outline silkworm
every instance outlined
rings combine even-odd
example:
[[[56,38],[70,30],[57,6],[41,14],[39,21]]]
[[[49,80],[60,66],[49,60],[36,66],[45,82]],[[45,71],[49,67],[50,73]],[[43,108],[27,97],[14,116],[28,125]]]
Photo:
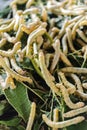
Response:
[[[4,68],[6,72],[8,72],[11,76],[17,80],[22,81],[29,82],[27,83],[32,83],[32,79],[29,77],[22,76],[14,71],[9,67],[7,66],[3,58],[1,56],[0,58],[0,62],[1,60],[0,64],[2,67],[3,68]]]
[[[70,75],[75,82],[77,86],[77,89],[81,92],[83,92],[83,90],[81,82],[79,78],[76,74],[70,74]]]
[[[78,90],[76,90],[75,94],[84,99],[85,100],[87,100],[87,94]]]
[[[10,24],[12,22],[13,18],[9,19],[3,20],[0,21],[0,26],[4,24]]]
[[[39,50],[43,43],[43,37],[42,36],[38,36],[36,40],[37,42],[37,49]]]
[[[39,21],[35,21],[31,23],[28,24],[30,25],[27,26],[23,24],[21,28],[22,30],[23,31],[28,34],[29,34],[35,30],[39,27],[40,23]]]
[[[38,53],[37,48],[37,44],[35,42],[33,45],[33,49],[34,55],[37,55]]]
[[[71,30],[72,29],[68,28],[66,29],[66,33],[68,41],[69,47],[72,52],[76,51],[76,50],[73,45],[72,38]]]
[[[0,32],[7,32],[13,29],[15,22],[15,20],[13,20],[10,24],[5,27],[0,27]]]
[[[17,31],[19,26],[19,21],[20,17],[18,13],[17,12],[14,18],[15,19],[14,30]]]
[[[15,38],[16,37],[11,37],[8,33],[4,32],[3,35],[6,39],[7,41],[14,44]]]
[[[67,118],[73,117],[80,114],[87,112],[87,106],[84,106],[84,107],[74,110],[72,110],[63,114],[64,117]]]
[[[79,26],[80,22],[82,22],[85,18],[85,16],[83,16],[80,20],[79,19],[77,23],[76,21],[76,23],[72,29],[72,39],[75,39],[76,33],[76,31]]]
[[[60,55],[60,57],[63,62],[68,66],[72,66],[71,62],[69,60],[63,52],[61,50]]]
[[[42,10],[41,17],[44,22],[46,22],[48,18],[46,8],[45,10],[44,6],[42,6]]]
[[[68,81],[67,80],[64,74],[65,73],[59,72],[58,74],[60,77],[63,83],[68,89],[67,88],[68,92],[68,93],[72,94],[73,93],[76,91],[75,85],[72,84]]]
[[[36,103],[34,101],[31,105],[31,109],[28,122],[27,125],[26,130],[32,130],[32,127],[33,125],[36,112]]]
[[[5,45],[7,40],[5,39],[7,38],[2,38],[0,41],[0,48],[4,46]]]
[[[31,58],[31,46],[33,42],[35,39],[36,38],[39,36],[43,35],[46,31],[46,29],[42,28],[40,29],[35,30],[31,35],[30,33],[30,37],[29,35],[27,42],[26,55],[27,56]]]
[[[59,116],[59,112],[58,108],[55,108],[53,112],[53,120],[54,122],[58,122]],[[53,128],[52,130],[59,130],[57,128]]]
[[[69,126],[75,124],[82,122],[85,118],[83,116],[79,116],[75,118],[67,120],[68,121],[56,122],[49,120],[45,114],[44,115],[43,113],[42,118],[46,124],[52,128],[61,128]]]
[[[87,89],[87,83],[82,83],[82,87],[86,89]]]
[[[22,70],[23,69],[18,66],[14,57],[13,56],[10,60],[11,62],[11,66],[12,64],[13,69],[21,75],[23,75],[25,72]]]
[[[39,13],[39,9],[34,7],[24,10],[23,15],[28,15],[34,13],[35,14]]]
[[[62,43],[63,53],[66,55],[68,52],[67,39],[67,35],[65,34],[62,39]]]
[[[78,43],[79,44],[83,47],[84,46],[87,44],[85,43],[80,39],[77,38],[76,40]]]
[[[58,40],[57,39],[53,45],[53,47],[55,51],[54,57],[50,68],[50,70],[52,73],[55,68],[59,60],[60,56],[60,41]]]
[[[8,88],[9,86],[11,89],[15,89],[16,88],[16,84],[15,86],[14,81],[11,75],[6,71],[7,76],[5,80],[5,85],[4,90]],[[9,59],[6,57],[5,56],[4,60],[7,66],[10,67]]]
[[[21,28],[22,26],[22,24],[21,24],[18,29],[17,34],[16,32],[16,37],[14,39],[13,43],[15,43],[19,41],[20,41],[21,36],[22,38],[23,32]]]
[[[83,32],[84,31],[82,31],[79,29],[76,30],[78,34],[83,41],[87,43],[87,38]]]
[[[28,0],[26,4],[26,7],[27,9],[31,7],[30,6],[34,3],[34,0]]]
[[[69,97],[69,95],[67,89],[62,85],[60,85],[60,89],[64,98],[64,100],[67,106],[72,109],[76,109],[84,106],[84,103],[83,102],[73,103]]]
[[[59,92],[59,91],[56,86],[54,82],[53,83],[53,79],[51,75],[47,69],[45,62],[44,55],[42,51],[39,53],[39,61],[41,72],[45,81],[50,88],[51,88],[52,92],[55,92],[58,96]]]
[[[84,20],[78,24],[80,25],[78,26],[86,26],[87,25],[87,21],[85,20]]]
[[[61,71],[65,73],[65,72],[70,73],[74,73],[81,74],[79,73],[86,74],[87,74],[87,68],[83,68],[75,67],[64,67],[66,68],[62,68]]]
[[[80,15],[84,13],[84,10],[77,11],[73,10],[65,10],[64,8],[60,8],[61,13],[64,15],[71,15],[69,16],[74,15],[75,16],[76,15]]]
[[[81,17],[82,19],[82,15],[78,15],[80,16],[77,16],[69,20],[69,24],[74,23],[72,22],[77,22]]]
[[[61,30],[60,31],[58,35],[59,40],[63,35],[65,31],[65,29],[68,25],[68,20],[65,20]]]
[[[14,54],[21,48],[21,44],[22,43],[18,42],[14,45],[13,49],[8,51],[0,50],[0,54],[1,56],[10,57],[14,56]]]

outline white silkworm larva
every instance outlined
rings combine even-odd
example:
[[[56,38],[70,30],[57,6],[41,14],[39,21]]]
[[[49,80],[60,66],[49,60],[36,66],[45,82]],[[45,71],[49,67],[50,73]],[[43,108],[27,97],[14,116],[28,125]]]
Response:
[[[87,112],[87,106],[84,106],[84,107],[74,110],[72,110],[63,114],[64,117],[68,118],[73,117],[80,114]]]
[[[83,21],[79,23],[79,26],[86,26],[87,24],[87,20],[83,20]],[[87,7],[86,6],[86,8],[87,8]]]
[[[56,122],[49,120],[45,114],[44,115],[43,113],[42,118],[47,125],[53,128],[61,128],[69,126],[75,124],[82,122],[85,118],[83,116],[79,116],[75,118],[67,120],[68,121]]]
[[[53,45],[53,47],[55,51],[54,57],[50,68],[50,70],[52,73],[55,68],[59,60],[60,56],[60,41],[58,40],[57,39]]]
[[[50,88],[51,88],[52,92],[55,92],[58,96],[59,92],[59,91],[56,86],[55,83],[54,83],[51,75],[47,69],[46,64],[45,66],[45,61],[43,52],[40,52],[39,55],[39,62],[41,71],[45,81]]]
[[[76,17],[69,20],[69,24],[74,23],[72,22],[77,22],[81,17],[82,19],[82,15],[78,16],[76,16]]]
[[[69,95],[67,89],[62,85],[60,85],[60,89],[64,98],[64,100],[67,106],[72,109],[76,109],[84,106],[84,103],[83,102],[73,103],[69,97]]]
[[[39,50],[43,43],[43,37],[42,36],[38,36],[36,40],[37,40],[37,49]]]
[[[14,81],[11,75],[6,71],[7,76],[5,80],[5,88],[4,89],[8,88],[9,86],[11,89],[15,89],[16,87],[14,83]],[[4,59],[7,66],[10,67],[10,65],[9,61],[7,57],[4,58]]]
[[[64,67],[66,68],[62,68],[61,71],[65,73],[65,72],[70,73],[74,73],[81,74],[79,73],[86,74],[87,74],[87,68],[83,68],[75,67]]]
[[[10,24],[5,27],[0,27],[0,32],[4,32],[12,30],[14,26],[15,22],[15,20],[13,20]]]
[[[1,56],[10,57],[14,56],[14,55],[21,47],[21,43],[19,42],[17,42],[14,46],[12,50],[8,51],[0,50],[0,54]]]
[[[33,14],[31,13],[37,14],[39,11],[39,9],[34,7],[32,8],[31,8],[24,10],[23,14],[26,15]]]
[[[79,29],[76,30],[78,34],[83,41],[87,43],[87,38],[83,32],[84,31],[82,31]]]
[[[72,37],[71,30],[72,29],[68,28],[66,29],[66,33],[68,41],[69,47],[72,52],[76,51],[76,50],[73,45]]]
[[[78,20],[78,23],[77,21],[72,30],[72,39],[75,39],[76,33],[76,31],[79,26],[80,22],[82,22],[85,18],[85,16],[82,17],[82,18]]]
[[[58,38],[61,38],[63,35],[65,31],[65,29],[68,25],[68,20],[65,20],[65,21],[58,35]]]
[[[32,34],[31,33],[27,41],[26,55],[27,56],[30,58],[31,58],[31,46],[33,42],[35,39],[36,38],[41,35],[43,35],[46,31],[46,29],[42,28],[40,29],[35,30]]]
[[[2,38],[0,41],[0,48],[5,45],[7,40],[5,39],[7,38]]]
[[[47,53],[46,55],[45,53],[45,61],[47,68],[49,67],[50,63],[50,59],[54,58],[53,57],[53,54],[51,54]]]
[[[67,39],[67,35],[65,34],[62,39],[62,43],[63,53],[66,55],[68,52]]]
[[[31,105],[31,109],[29,119],[27,125],[26,130],[32,130],[32,127],[33,125],[36,112],[36,103],[34,101]]]
[[[29,82],[27,83],[32,83],[32,79],[29,77],[22,76],[14,71],[9,67],[7,66],[3,58],[1,56],[0,58],[0,62],[1,60],[0,64],[5,70],[7,72],[14,78],[17,80],[22,81]]]
[[[3,35],[5,37],[7,41],[14,44],[14,41],[15,37],[11,37],[8,33],[4,32]]]
[[[63,52],[61,50],[60,55],[60,57],[63,62],[68,66],[72,66],[71,62],[69,60]]]
[[[86,89],[87,89],[87,81],[86,83],[82,83],[82,87]]]
[[[45,6],[42,6],[42,10],[41,17],[44,22],[46,22],[48,18],[47,12],[45,8],[43,7]]]
[[[72,94],[73,93],[76,91],[75,85],[72,84],[68,81],[67,80],[64,74],[65,73],[59,72],[58,74],[60,77],[63,83],[68,89],[67,88],[68,92],[68,93]]]
[[[34,0],[28,0],[28,2],[26,4],[26,8],[30,8],[30,7],[34,2]]]
[[[75,94],[84,99],[85,100],[87,100],[87,93],[82,92],[78,90],[76,90]]]
[[[69,16],[74,15],[80,15],[84,13],[84,10],[77,11],[75,10],[65,10],[64,8],[60,8],[60,12],[61,11],[63,15],[71,15]]]
[[[11,62],[11,66],[12,64],[13,69],[21,75],[23,75],[25,72],[22,70],[23,69],[18,66],[14,57],[13,56],[10,60]]]
[[[83,92],[83,90],[81,82],[79,78],[76,74],[70,74],[70,75],[75,82],[77,86],[77,89],[81,92]]]
[[[59,116],[59,112],[58,108],[55,108],[53,112],[53,120],[54,122],[58,122]],[[58,130],[58,128],[54,128],[51,130]]]

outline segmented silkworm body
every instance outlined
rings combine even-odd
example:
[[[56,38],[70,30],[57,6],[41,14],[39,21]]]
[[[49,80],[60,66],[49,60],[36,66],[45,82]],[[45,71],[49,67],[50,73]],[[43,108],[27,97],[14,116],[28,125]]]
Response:
[[[87,100],[87,94],[78,90],[74,93],[85,100]]]
[[[59,112],[58,108],[55,108],[53,114],[53,120],[54,122],[58,122],[59,116]],[[57,128],[53,128],[52,130],[59,130]]]
[[[76,74],[70,74],[70,75],[75,82],[78,90],[81,92],[83,92],[83,90],[81,82],[79,78]]]
[[[36,104],[33,102],[31,105],[31,109],[28,122],[26,130],[32,130],[32,127],[33,125],[36,112]]]
[[[5,39],[7,38],[2,38],[0,42],[0,48],[4,46],[5,45],[7,40]]]
[[[26,55],[29,57],[31,57],[31,46],[35,38],[39,36],[44,34],[46,31],[44,28],[40,28],[42,29],[35,30],[29,37],[27,42]]]
[[[73,103],[70,98],[67,90],[63,85],[60,85],[60,89],[64,98],[64,100],[67,106],[72,109],[76,109],[84,106],[84,103],[83,102]]]
[[[0,62],[1,60],[0,64],[11,76],[17,80],[23,81],[27,82],[32,83],[32,79],[29,77],[22,76],[17,73],[14,71],[9,67],[8,67],[2,57],[0,57]]]
[[[76,90],[75,85],[72,84],[68,81],[67,80],[64,74],[65,73],[59,72],[58,74],[60,77],[63,83],[68,89],[67,89],[70,94],[74,93]]]
[[[62,39],[62,41],[63,53],[66,55],[68,52],[67,39],[67,35],[65,34]]]
[[[40,52],[39,55],[39,60],[40,68],[46,83],[47,83],[47,84],[51,89],[51,90],[57,94],[59,94],[59,91],[56,86],[55,83],[54,84],[52,77],[51,79],[51,75],[47,69],[45,63],[44,55],[43,52]]]
[[[68,118],[73,117],[80,114],[87,112],[87,106],[84,106],[84,107],[74,110],[72,110],[63,114],[64,117]]]
[[[79,116],[75,118],[65,121],[61,122],[56,122],[49,120],[45,114],[43,114],[42,117],[45,123],[49,126],[53,128],[61,128],[69,126],[75,124],[82,122],[85,118],[83,116]]]
[[[17,53],[17,52],[21,47],[21,43],[19,42],[17,42],[14,46],[12,50],[4,51],[5,50],[0,50],[0,54],[1,56],[10,57],[15,56],[13,55]]]
[[[61,71],[65,73],[65,72],[70,73],[74,73],[81,74],[79,73],[86,74],[87,72],[87,68],[83,68],[75,67],[64,67],[66,68],[62,68]]]

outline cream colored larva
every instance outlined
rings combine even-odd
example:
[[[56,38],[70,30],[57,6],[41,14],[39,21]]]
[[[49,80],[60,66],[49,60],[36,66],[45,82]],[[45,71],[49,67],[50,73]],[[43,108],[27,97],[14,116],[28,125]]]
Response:
[[[27,125],[27,126],[26,130],[32,130],[32,127],[33,125],[36,112],[36,103],[34,101],[31,105],[31,109],[28,122]]]
[[[73,117],[80,114],[87,112],[87,106],[84,106],[84,107],[74,110],[72,110],[63,114],[64,117],[67,118]]]
[[[32,79],[29,77],[23,76],[19,74],[14,71],[9,67],[8,67],[3,58],[3,57],[0,56],[0,62],[1,60],[0,64],[2,67],[3,68],[4,68],[6,72],[8,72],[11,76],[17,80],[21,81],[25,81],[29,83],[32,83]]]
[[[85,118],[83,116],[79,116],[75,118],[67,120],[68,121],[56,122],[52,121],[49,119],[47,117],[44,113],[42,116],[42,118],[47,125],[52,128],[61,128],[69,126],[75,124],[82,122]]]
[[[58,108],[55,108],[53,112],[53,120],[54,122],[58,122],[59,118],[59,112]],[[51,130],[58,130],[58,128],[54,128]]]
[[[83,41],[87,43],[87,38],[83,32],[84,31],[82,31],[79,29],[76,30],[78,34]]]
[[[65,73],[59,72],[58,75],[60,76],[61,80],[64,85],[64,87],[65,85],[67,89],[69,94],[71,94],[75,92],[76,90],[76,89],[75,85],[74,85],[67,80],[64,74]]]
[[[52,92],[54,92],[58,95],[59,95],[59,91],[54,82],[53,81],[52,77],[50,73],[47,69],[45,62],[44,55],[42,51],[39,53],[39,61],[41,72],[45,81],[50,88],[51,88]]]
[[[67,106],[72,109],[76,109],[84,106],[84,103],[83,102],[73,103],[70,98],[67,90],[63,85],[60,85],[60,89],[62,93],[62,95],[64,98],[64,100]]]
[[[0,50],[0,54],[1,56],[10,57],[15,56],[13,55],[17,53],[17,51],[21,48],[21,44],[22,43],[18,42],[13,46],[13,49],[8,51]]]

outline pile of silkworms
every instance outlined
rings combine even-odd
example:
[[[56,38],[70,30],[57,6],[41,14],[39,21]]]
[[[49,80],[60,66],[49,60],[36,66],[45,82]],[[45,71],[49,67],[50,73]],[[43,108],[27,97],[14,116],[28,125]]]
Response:
[[[87,68],[85,64],[87,57],[87,2],[86,0],[82,3],[78,0],[65,0],[61,1],[53,0],[48,0],[44,2],[39,0],[35,1],[36,0],[15,0],[10,4],[12,16],[13,17],[5,19],[0,19],[0,68],[5,70],[6,76],[5,80],[0,74],[0,83],[3,90],[10,88],[11,89],[16,89],[15,82],[14,84],[14,79],[32,84],[33,80],[28,76],[26,76],[25,70],[20,67],[17,63],[21,63],[24,57],[29,58],[34,68],[37,73],[45,82],[51,91],[53,95],[57,95],[57,99],[62,97],[66,105],[70,110],[64,113],[63,114],[64,120],[60,122],[59,116],[59,112],[58,108],[54,108],[53,117],[53,121],[48,118],[46,114],[42,114],[42,120],[50,127],[54,130],[59,130],[57,129],[65,127],[82,122],[86,118],[78,115],[87,112],[87,108],[86,104],[87,96],[86,92],[87,88]],[[27,127],[27,130],[31,130],[34,121],[36,110],[36,104],[32,103],[31,107],[31,111]],[[75,57],[84,59],[83,62],[79,64],[79,63],[74,64]],[[22,42],[21,39],[25,33],[28,36],[26,44]],[[12,44],[12,48],[6,50],[1,49],[8,44]],[[70,97],[73,96],[77,97],[78,102],[74,103]],[[22,10],[18,8],[18,5],[24,5],[25,8]],[[58,73],[55,77],[54,73]],[[71,57],[74,57],[73,59],[71,61]],[[68,120],[65,118],[69,118]]]

